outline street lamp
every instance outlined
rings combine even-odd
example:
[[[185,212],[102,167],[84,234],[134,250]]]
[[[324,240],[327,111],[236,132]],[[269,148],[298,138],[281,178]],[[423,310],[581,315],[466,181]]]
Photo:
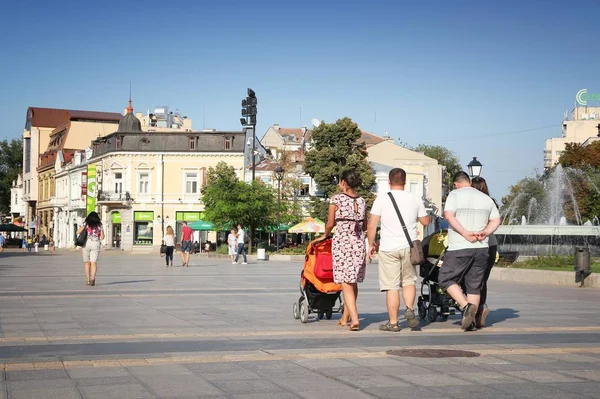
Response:
[[[278,202],[277,215],[276,238],[276,251],[279,252],[279,233],[280,221],[280,217],[281,187],[281,182],[284,176],[285,171],[281,165],[278,165],[275,170],[275,176],[278,182]]]
[[[475,177],[479,177],[481,174],[482,167],[483,165],[478,161],[476,157],[473,157],[473,160],[466,166],[468,166],[469,174],[471,178]]]
[[[247,91],[248,96],[242,100],[241,104],[242,108],[241,112],[242,118],[240,118],[240,122],[243,127],[252,126],[253,131],[252,154],[252,181],[256,180],[255,179],[255,152],[256,130],[257,101],[256,94],[252,89],[248,88]]]

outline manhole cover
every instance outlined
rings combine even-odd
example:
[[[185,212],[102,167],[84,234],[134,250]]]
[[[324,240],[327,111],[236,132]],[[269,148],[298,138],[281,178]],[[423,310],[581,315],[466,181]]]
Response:
[[[403,350],[391,350],[386,353],[389,355],[403,357],[431,358],[440,358],[463,357],[477,357],[481,355],[476,352],[457,350],[435,349],[405,349]]]

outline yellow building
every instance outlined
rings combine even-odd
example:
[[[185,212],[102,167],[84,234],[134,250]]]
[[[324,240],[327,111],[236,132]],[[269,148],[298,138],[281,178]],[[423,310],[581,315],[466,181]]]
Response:
[[[176,230],[178,241],[181,224],[184,220],[189,222],[201,219],[204,206],[200,189],[205,183],[208,169],[223,161],[232,166],[239,172],[238,178],[243,179],[245,138],[245,132],[144,132],[131,107],[115,132],[92,142],[87,175],[88,212],[92,209],[97,210],[102,218],[106,236],[106,245],[117,247],[123,250],[148,250],[160,246],[166,227],[170,225]],[[91,185],[97,184],[97,194]]]

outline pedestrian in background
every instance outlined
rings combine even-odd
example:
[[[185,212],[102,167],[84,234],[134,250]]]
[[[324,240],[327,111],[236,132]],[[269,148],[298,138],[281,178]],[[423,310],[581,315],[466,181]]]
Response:
[[[101,241],[105,237],[102,228],[102,224],[99,215],[95,212],[91,212],[86,218],[83,225],[77,230],[77,235],[81,234],[87,228],[87,239],[84,247],[83,248],[83,258],[85,265],[85,272],[87,281],[86,285],[95,286],[97,269],[97,263],[101,247]]]
[[[247,258],[245,248],[245,239],[246,233],[243,229],[243,226],[240,224],[238,224],[237,235],[237,247],[236,256],[233,264],[237,264],[239,259],[240,254],[242,254],[244,260],[242,264],[247,264]]]
[[[237,253],[237,230],[236,228],[232,228],[227,238],[228,248],[228,252],[231,258],[232,264],[236,264],[235,260],[234,260]]]
[[[180,251],[182,262],[182,267],[189,267],[189,263],[190,255],[192,251],[192,239],[193,231],[188,225],[186,221],[181,222],[183,225],[181,235],[181,253]]]
[[[5,238],[3,234],[1,232],[0,235],[0,252],[3,252],[5,244]]]
[[[166,246],[165,258],[166,262],[166,267],[170,266],[173,267],[173,256],[175,244],[175,234],[173,229],[171,226],[167,226],[166,233],[163,239],[163,241]]]

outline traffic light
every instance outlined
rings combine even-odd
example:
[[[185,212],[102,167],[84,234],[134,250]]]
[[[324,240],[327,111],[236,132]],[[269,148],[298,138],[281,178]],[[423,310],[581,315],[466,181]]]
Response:
[[[244,126],[256,126],[257,104],[257,100],[255,92],[252,89],[248,88],[248,97],[242,100],[241,105],[242,106],[241,115],[243,118],[240,119],[241,124]]]

